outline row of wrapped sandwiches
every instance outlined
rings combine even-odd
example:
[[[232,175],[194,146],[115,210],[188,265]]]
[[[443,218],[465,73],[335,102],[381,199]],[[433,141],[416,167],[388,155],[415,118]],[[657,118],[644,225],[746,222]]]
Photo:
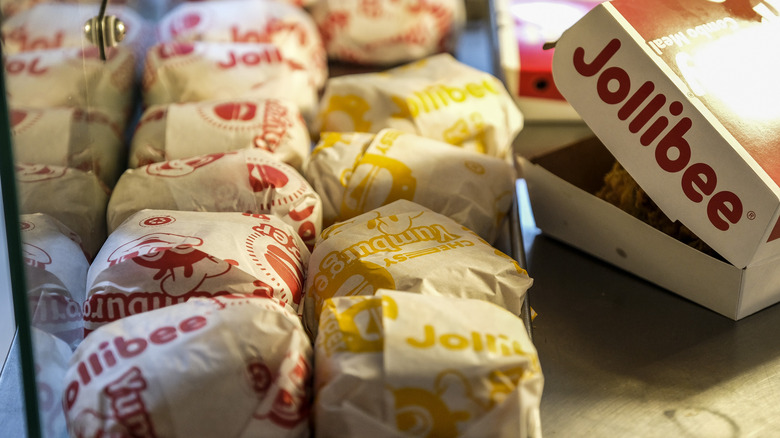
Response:
[[[54,19],[85,12],[67,3],[36,5],[16,13],[2,24],[5,41],[21,36],[60,43],[58,47],[15,47],[6,60],[22,218],[22,229],[40,380],[62,401],[45,407],[43,420],[52,436],[291,437],[326,436],[536,436],[539,432],[539,408],[543,379],[536,351],[519,316],[524,296],[533,281],[517,262],[494,247],[515,193],[511,142],[522,127],[522,116],[498,78],[463,64],[447,53],[464,22],[464,4],[453,0],[414,2],[289,2],[265,0],[226,0],[180,3],[152,23],[125,7],[112,6],[128,25],[128,43],[110,50],[104,62]],[[353,62],[376,71],[329,78],[327,59]],[[366,26],[379,29],[366,39]]]

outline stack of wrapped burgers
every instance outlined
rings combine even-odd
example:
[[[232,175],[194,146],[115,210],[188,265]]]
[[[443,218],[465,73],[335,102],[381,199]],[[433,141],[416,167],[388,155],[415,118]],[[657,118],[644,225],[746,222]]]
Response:
[[[158,18],[129,20],[128,36],[142,24],[156,27],[156,41],[129,38],[131,45],[110,49],[105,64],[94,58],[90,49],[68,47],[80,39],[65,32],[37,35],[30,33],[71,5],[28,5],[2,25],[7,47],[14,47],[7,60],[17,153],[20,180],[27,266],[37,279],[29,299],[60,310],[69,321],[47,331],[65,348],[47,348],[60,369],[46,378],[62,395],[62,412],[50,422],[73,436],[280,436],[531,436],[539,432],[538,412],[543,380],[536,352],[518,315],[531,279],[515,260],[493,247],[514,198],[511,142],[522,127],[522,117],[502,83],[491,75],[462,64],[449,54],[466,21],[463,1],[217,0],[169,4]],[[56,91],[44,99],[34,89],[49,73],[57,77]],[[329,61],[371,72],[328,77]],[[34,38],[47,38],[61,46],[26,53]],[[63,144],[37,139],[43,122],[62,135],[46,135]],[[141,101],[140,115],[132,118],[134,101]]]

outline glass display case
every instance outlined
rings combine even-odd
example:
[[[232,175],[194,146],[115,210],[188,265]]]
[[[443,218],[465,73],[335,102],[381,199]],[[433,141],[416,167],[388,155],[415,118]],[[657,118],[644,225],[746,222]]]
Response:
[[[129,161],[138,160],[129,153],[129,143],[139,125],[160,116],[145,112],[154,102],[142,102],[141,88],[148,75],[142,64],[157,24],[170,5],[163,1],[121,2],[107,5],[89,1],[48,3],[31,0],[9,0],[2,3],[5,99],[0,112],[0,130],[3,134],[0,164],[3,200],[5,241],[1,241],[2,291],[0,298],[0,353],[10,352],[0,379],[2,428],[32,437],[68,437],[63,411],[62,395],[78,390],[65,386],[64,376],[73,350],[90,330],[84,322],[86,291],[77,285],[85,283],[90,265],[113,226],[106,227],[106,208],[112,191]],[[501,77],[497,56],[496,25],[492,2],[466,0],[467,21],[452,53],[463,63]],[[503,224],[495,246],[524,265],[517,210],[511,207],[511,219]],[[373,70],[355,64],[331,61],[327,68],[332,76]],[[197,25],[197,17],[189,16],[170,24],[169,30],[175,34]],[[158,50],[160,59],[181,54],[193,45],[171,45]],[[263,62],[259,54],[247,53],[223,61],[249,64]],[[308,61],[304,52],[302,60],[290,63],[289,75],[296,75]],[[88,364],[96,374],[113,359],[106,357]],[[245,109],[227,108],[229,118],[241,118]],[[529,309],[525,300],[522,316],[530,330]],[[18,405],[9,401],[18,394]]]

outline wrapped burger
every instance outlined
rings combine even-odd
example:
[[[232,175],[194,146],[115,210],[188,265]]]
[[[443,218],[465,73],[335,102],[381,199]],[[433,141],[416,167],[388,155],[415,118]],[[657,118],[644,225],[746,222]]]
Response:
[[[520,318],[493,304],[477,300],[421,295],[380,289],[374,297],[342,297],[326,300],[315,344],[315,430],[318,437],[369,436],[376,438],[406,436],[437,437],[541,437],[539,414],[543,377],[536,351]]]
[[[61,339],[34,326],[31,327],[32,341],[35,370],[35,381],[37,392],[38,411],[40,418],[42,436],[46,438],[68,438],[67,428],[62,405],[61,398],[64,388],[64,378],[68,367],[68,363],[73,353],[71,347]]]
[[[495,241],[501,223],[511,205],[514,191],[514,169],[507,161],[455,147],[449,144],[393,129],[385,129],[376,134],[358,133],[323,133],[308,162],[304,173],[324,199],[324,224],[328,226],[335,222],[343,221],[399,199],[407,199],[451,218],[474,231],[489,242]]]
[[[318,239],[309,261],[304,302],[301,311],[307,330],[315,333],[324,302],[329,298],[341,296],[372,295],[380,288],[401,290],[415,293],[479,299],[493,303],[505,308],[515,315],[519,315],[526,290],[531,287],[532,280],[516,261],[491,246],[470,230],[442,215],[407,200],[399,200],[327,228]]]
[[[62,2],[39,3],[4,20],[2,24],[2,33],[5,53],[10,54],[29,51],[65,48],[86,48],[90,43],[86,37],[84,27],[88,20],[98,15],[100,2],[96,2],[91,6],[74,2]],[[125,4],[110,3],[106,8],[105,15],[115,17],[123,23],[124,35],[120,45],[132,48],[135,60],[143,60],[143,55],[154,39],[152,26],[131,7]]]
[[[264,0],[208,0],[210,1],[185,2],[175,7],[162,18],[158,25],[158,34],[161,42],[178,41],[194,41],[248,43],[272,43],[278,48],[284,58],[309,73],[311,85],[318,89],[324,85],[328,74],[326,54],[318,29],[310,15],[299,7],[282,1]]]
[[[89,335],[75,351],[64,379],[65,385],[62,402],[70,436],[241,437],[308,437],[309,382],[312,369],[312,348],[298,318],[266,298],[231,295],[198,299],[122,319],[102,327]]]
[[[87,298],[84,308],[85,330],[93,330],[106,323],[132,315],[183,302],[195,297],[212,297],[231,294],[266,297],[294,314],[301,299],[305,269],[310,254],[303,242],[291,227],[275,216],[220,212],[197,212],[162,210],[143,210],[131,216],[109,236],[90,267],[87,278]]]
[[[319,196],[304,178],[293,168],[279,161],[270,153],[259,149],[242,149],[237,151],[197,156],[190,158],[157,163],[125,171],[110,198],[107,213],[109,234],[130,216],[143,209],[225,212],[245,212],[257,214],[269,214],[279,217],[292,228],[309,248],[313,247],[316,237],[320,233],[322,225],[322,204]]]
[[[23,261],[25,265],[26,283],[28,293],[31,324],[39,329],[56,336],[73,348],[83,339],[83,321],[82,308],[86,294],[86,279],[89,263],[80,246],[80,238],[56,219],[43,214],[26,214],[20,216]]]
[[[65,107],[86,108],[99,111],[109,116],[123,132],[129,118],[133,102],[134,63],[135,58],[130,48],[122,46],[106,49],[106,62],[100,59],[97,47],[89,46],[84,48],[78,47],[29,51],[6,55],[5,66],[9,107],[15,108],[26,107],[36,108]]]
[[[505,159],[511,157],[513,140],[523,126],[523,117],[504,85],[494,76],[459,62],[449,54],[440,54],[382,72],[346,75],[329,79],[319,106],[315,132],[377,132],[386,128],[392,128],[457,145],[470,150]]]
[[[156,105],[149,108],[142,115],[132,139],[129,166],[137,167],[151,163],[251,147],[268,151],[280,160],[300,170],[311,149],[311,141],[307,127],[296,105],[286,100],[270,99],[246,99],[242,98],[164,105]]]
[[[123,135],[118,125],[107,115],[97,110],[88,110],[77,108],[56,107],[54,108],[12,108],[10,112],[15,160],[22,162],[75,168],[84,171],[92,171],[109,187],[113,186],[121,174],[120,167],[124,162],[125,150],[123,142]]]
[[[311,13],[320,29],[329,58],[358,64],[385,65],[413,61],[440,52],[454,51],[458,37],[465,25],[466,17],[464,0],[395,1],[391,0],[362,1],[356,0],[321,0],[311,8]]]
[[[91,261],[102,245],[106,237],[105,213],[108,200],[107,190],[94,173],[81,171],[76,169],[47,165],[15,163],[20,214],[43,213],[57,220],[79,237],[84,254]]]
[[[174,42],[158,43],[147,52],[142,88],[144,102],[147,107],[162,104],[194,102],[222,99],[273,99],[288,100],[296,104],[304,117],[310,120],[313,116],[318,99],[316,87],[311,84],[309,74],[297,62],[287,58],[274,43],[194,42]]]

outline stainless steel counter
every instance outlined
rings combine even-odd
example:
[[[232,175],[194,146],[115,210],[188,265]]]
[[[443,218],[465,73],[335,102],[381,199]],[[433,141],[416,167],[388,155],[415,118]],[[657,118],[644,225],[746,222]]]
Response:
[[[538,315],[533,324],[533,334],[545,378],[541,410],[542,428],[545,437],[780,437],[780,305],[771,307],[737,322],[728,319],[544,235],[535,227],[521,180],[519,193],[523,241],[529,274],[534,278],[529,301]]]

